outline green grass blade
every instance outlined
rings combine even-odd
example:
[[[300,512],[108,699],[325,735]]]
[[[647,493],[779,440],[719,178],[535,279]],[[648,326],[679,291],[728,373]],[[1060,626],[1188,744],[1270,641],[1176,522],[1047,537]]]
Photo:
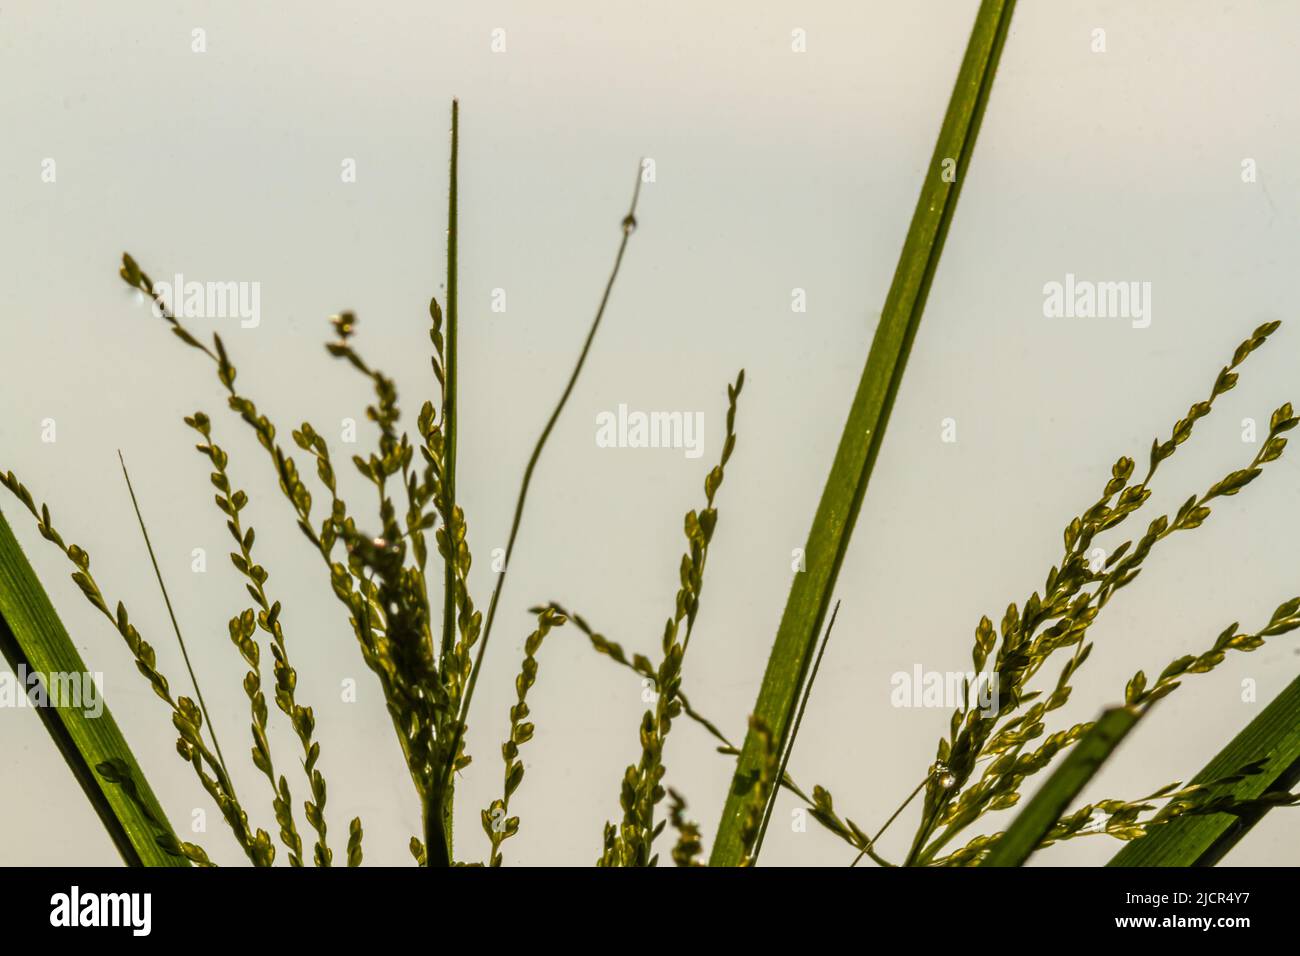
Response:
[[[800,693],[799,704],[792,727],[781,756],[775,779],[783,782],[787,776],[787,769],[816,679],[837,618],[840,602],[837,601],[833,610],[812,666],[812,670]],[[757,861],[781,788],[776,785],[769,796],[755,844],[749,854],[752,860]]]
[[[458,427],[457,385],[458,325],[458,176],[459,108],[458,101],[453,99],[451,116],[446,271],[446,336],[445,341],[446,361],[442,399],[444,439],[444,493],[449,503],[448,511],[455,508],[456,455]],[[446,561],[444,571],[444,613],[441,655],[445,658],[454,639],[455,625],[455,607],[454,603],[455,573],[452,563]]]
[[[188,860],[165,853],[155,842],[160,831],[174,835],[164,814],[106,705],[99,717],[91,718],[79,707],[41,707],[36,710],[127,865],[188,866]],[[41,674],[85,674],[88,670],[4,518],[0,512],[0,648],[11,667]],[[124,787],[108,782],[93,768],[112,761],[120,778],[125,768],[134,784],[138,803]]]
[[[871,473],[963,183],[966,178],[977,135],[1015,5],[1014,0],[982,1],[880,320],[811,529],[805,551],[807,569],[796,576],[769,660],[754,712],[784,747],[802,686]],[[759,767],[762,745],[756,733],[748,733],[726,803],[710,860],[712,866],[736,866],[741,861],[747,784]],[[955,174],[955,181],[945,181],[948,168]]]
[[[1262,772],[1248,776],[1222,792],[1238,800],[1253,800],[1267,791],[1292,789],[1300,780],[1300,678],[1297,678],[1192,779],[1191,783],[1197,784],[1222,778],[1257,760],[1268,759]],[[1262,807],[1240,816],[1222,813],[1181,817],[1153,829],[1150,833],[1127,844],[1107,865],[1127,867],[1154,866],[1206,866],[1216,864],[1253,826],[1268,808]]]
[[[442,395],[442,411],[444,434],[444,470],[442,479],[448,514],[453,513],[456,506],[456,465],[458,422],[458,381],[457,366],[458,344],[458,210],[459,102],[453,98],[451,111],[446,269],[446,299],[445,380]],[[439,819],[426,820],[425,847],[431,866],[450,866],[453,857],[454,825],[454,778],[451,773],[435,814],[440,819],[441,831],[434,831]],[[444,566],[443,626],[439,660],[442,665],[448,660],[456,629],[455,589],[456,575],[452,561],[446,559]],[[454,764],[456,751],[453,747],[451,760]]]
[[[1128,708],[1119,707],[1105,711],[1090,730],[1071,748],[1065,759],[1017,816],[1010,827],[995,844],[981,866],[1010,867],[1023,865],[1062,815],[1140,718],[1141,712]]]

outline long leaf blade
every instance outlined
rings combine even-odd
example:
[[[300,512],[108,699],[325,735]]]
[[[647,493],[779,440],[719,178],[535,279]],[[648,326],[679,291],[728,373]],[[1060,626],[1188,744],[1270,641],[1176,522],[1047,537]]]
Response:
[[[1300,678],[1297,678],[1192,779],[1193,785],[1220,779],[1257,760],[1268,758],[1261,773],[1251,775],[1224,789],[1223,793],[1241,801],[1253,800],[1267,791],[1293,788],[1300,780]],[[1127,844],[1107,865],[1126,867],[1153,866],[1203,866],[1216,864],[1255,825],[1267,807],[1239,817],[1223,813],[1178,818],[1153,829],[1150,833]]]
[[[127,865],[166,866],[189,866],[186,859],[165,853],[156,841],[161,832],[176,836],[106,705],[99,717],[89,717],[81,707],[38,707],[39,715]],[[16,672],[20,666],[38,674],[86,674],[88,670],[3,516],[0,512],[0,649]],[[94,768],[109,762],[129,772],[139,804],[123,787],[105,780]]]
[[[459,410],[457,391],[458,321],[458,180],[459,158],[459,101],[453,98],[451,111],[446,269],[446,345],[445,380],[442,395],[442,410],[445,445],[443,483],[447,513],[454,513],[456,506],[456,471]],[[425,841],[427,858],[431,866],[449,866],[453,860],[454,826],[454,779],[449,779],[432,819],[425,820]],[[454,562],[449,558],[444,561],[444,599],[440,662],[445,663],[455,639],[456,625],[455,587],[456,575]],[[456,750],[453,746],[451,760],[454,765]]]
[[[805,551],[806,569],[795,578],[769,660],[754,712],[784,748],[801,688],[830,604],[831,595],[859,511],[965,177],[1015,4],[1014,0],[983,0],[974,26],[880,320],[811,529]],[[752,730],[747,736],[725,806],[710,861],[713,866],[738,866],[744,854],[742,834],[748,786],[758,769],[763,744]],[[955,182],[944,173],[955,171]]]
[[[1107,710],[1069,752],[1065,759],[1017,816],[980,865],[991,867],[1013,867],[1023,865],[1069,806],[1142,716],[1138,710],[1120,707]]]

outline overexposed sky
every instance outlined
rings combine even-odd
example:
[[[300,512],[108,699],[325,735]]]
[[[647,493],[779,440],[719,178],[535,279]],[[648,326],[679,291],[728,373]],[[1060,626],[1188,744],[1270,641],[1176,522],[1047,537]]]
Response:
[[[973,0],[719,4],[539,3],[21,3],[0,12],[0,277],[0,460],[49,503],[60,531],[89,550],[104,592],[125,602],[175,685],[184,672],[115,461],[123,449],[241,794],[266,792],[247,755],[247,708],[225,622],[247,602],[184,415],[207,410],[258,535],[305,702],[315,707],[336,854],[352,815],[364,817],[367,861],[403,864],[420,816],[378,689],[252,435],[223,405],[211,364],[173,339],[115,276],[124,248],[155,276],[260,283],[261,324],[245,330],[230,318],[192,324],[224,335],[246,389],[284,434],[310,418],[343,460],[354,449],[339,442],[342,419],[364,417],[366,383],[323,351],[331,313],[356,310],[360,352],[396,378],[409,413],[431,394],[426,302],[443,284],[448,111],[461,100],[461,501],[467,513],[477,602],[485,607],[522,469],[584,336],[613,257],[638,158],[654,159],[622,276],[585,373],[540,465],[470,724],[472,763],[457,789],[457,847],[463,860],[487,857],[478,812],[501,792],[500,756],[531,604],[558,599],[630,650],[654,655],[677,585],[682,513],[703,503],[702,480],[720,450],[726,384],[746,368],[738,431],[683,684],[693,703],[739,739],[875,325],[978,3]],[[1235,345],[1263,320],[1285,324],[1155,482],[1155,496],[1129,533],[1252,458],[1241,424],[1299,396],[1300,325],[1293,316],[1300,210],[1300,10],[1285,2],[1020,2],[952,230],[837,591],[843,609],[789,769],[800,783],[830,788],[838,810],[873,831],[926,770],[950,711],[891,706],[892,673],[966,669],[975,623],[1040,588],[1070,517],[1094,501],[1118,455],[1139,459],[1208,388]],[[1299,588],[1300,468],[1286,456],[1194,533],[1170,538],[1094,626],[1097,647],[1058,722],[1062,728],[1121,698],[1128,677],[1205,648],[1233,620],[1252,631]],[[603,821],[617,818],[620,775],[639,755],[640,684],[566,628],[548,638],[529,700],[537,730],[512,808],[523,820],[506,862],[589,864],[599,855]],[[1086,794],[1131,799],[1194,773],[1300,671],[1294,633],[1196,678],[1158,706]],[[20,507],[0,500],[178,830],[205,807],[211,826],[192,838],[223,864],[243,859],[192,775],[176,757],[168,715]],[[0,863],[116,863],[116,854],[31,710],[0,710]],[[668,778],[712,842],[731,770],[705,734],[683,720],[668,739]],[[596,418],[618,408],[703,413],[705,453],[597,446]],[[1043,286],[1066,278],[1151,283],[1151,322],[1043,316]],[[814,824],[798,833],[784,796],[763,851],[767,864],[847,864],[854,854]],[[1273,812],[1228,862],[1291,864],[1300,848],[1294,817]],[[1104,863],[1119,844],[1091,837],[1042,853],[1042,863]],[[896,856],[912,836],[908,814],[881,845]],[[268,800],[246,797],[256,824],[274,829]],[[273,739],[286,768],[297,744],[282,726]],[[346,476],[347,499],[368,502],[361,478]],[[192,549],[208,551],[208,572],[191,573]],[[339,687],[353,678],[360,698],[345,704]]]

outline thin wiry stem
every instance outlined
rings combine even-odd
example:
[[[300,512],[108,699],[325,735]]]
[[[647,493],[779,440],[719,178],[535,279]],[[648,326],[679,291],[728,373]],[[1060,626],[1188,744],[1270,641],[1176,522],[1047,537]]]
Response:
[[[158,564],[133,486],[127,470],[122,452],[118,450],[119,460],[135,512],[155,573],[182,655],[216,751],[217,758],[228,781],[231,780],[217,737],[215,726],[210,716],[196,676],[192,666],[184,640]],[[234,796],[233,781],[230,785],[231,795]]]
[[[861,859],[863,855],[867,855],[877,862],[890,866],[875,855],[873,848],[883,834],[910,804],[926,785],[929,779],[927,775],[893,813],[872,838],[867,847],[862,849],[851,865],[856,866]]]
[[[785,777],[787,768],[819,668],[838,614],[840,603],[837,601],[818,650],[811,673],[804,687],[794,722],[781,758],[776,779],[781,782]],[[749,856],[756,861],[761,849],[775,805],[780,786],[773,788],[768,801],[758,835]]]
[[[633,195],[628,213],[622,221],[622,236],[614,263],[593,321],[568,382],[537,442],[525,469],[513,516],[502,568],[492,592],[476,657],[467,685],[449,753],[451,757],[446,771],[448,780],[452,777],[455,759],[465,727],[465,723],[488,641],[520,526],[527,495],[534,471],[543,449],[577,382],[604,314],[630,238],[636,227],[635,214],[641,186],[641,164],[639,160]]]

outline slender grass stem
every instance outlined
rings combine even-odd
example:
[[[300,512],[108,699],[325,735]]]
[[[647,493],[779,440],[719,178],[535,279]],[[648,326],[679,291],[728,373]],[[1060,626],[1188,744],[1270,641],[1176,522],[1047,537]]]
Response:
[[[137,519],[176,637],[200,707],[215,749],[217,758],[228,781],[230,781],[230,775],[219,744],[214,724],[210,716],[195,673],[171,602],[169,597],[129,474],[121,450],[118,451],[119,460]],[[233,781],[230,785],[232,797],[234,794]]]
[[[885,832],[910,804],[926,785],[929,779],[928,775],[914,789],[886,821],[872,838],[867,847],[862,849],[851,865],[856,866],[861,859],[863,855],[867,855],[877,862],[883,865],[893,865],[885,863],[876,856],[872,849]]]
[[[456,724],[452,745],[447,752],[451,755],[446,771],[448,783],[453,775],[455,755],[458,751],[472,699],[520,527],[526,500],[532,477],[543,450],[576,384],[604,315],[631,236],[636,226],[635,214],[641,186],[641,163],[638,161],[636,181],[628,213],[622,221],[622,236],[614,263],[593,321],[567,384],[538,439],[524,472],[513,516],[502,568],[491,595],[481,637]]]

